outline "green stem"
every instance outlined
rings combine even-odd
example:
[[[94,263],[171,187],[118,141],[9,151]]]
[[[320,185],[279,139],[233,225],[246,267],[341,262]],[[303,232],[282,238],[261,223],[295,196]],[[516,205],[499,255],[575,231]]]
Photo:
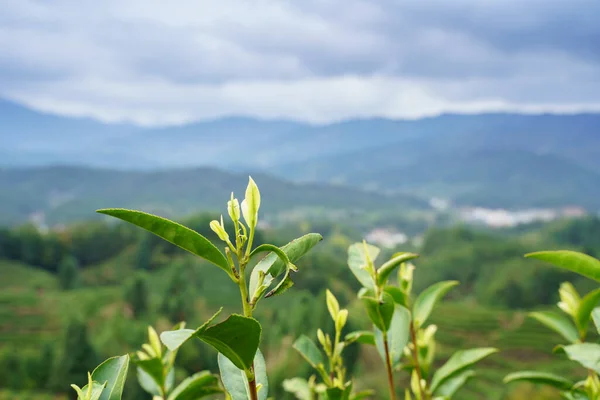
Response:
[[[233,221],[234,225],[235,235],[236,249],[238,249],[241,247],[240,242],[239,221],[234,219]]]
[[[422,384],[422,380],[423,380],[419,361],[418,356],[418,351],[415,328],[412,320],[410,326],[410,332],[411,340],[413,344],[413,359],[418,379],[418,385],[420,393],[421,400],[428,400],[428,398]]]
[[[390,396],[390,400],[395,400],[396,398],[395,386],[394,384],[392,367],[389,349],[387,332],[383,332],[383,338],[385,354],[385,359],[387,372],[388,384]]]
[[[246,264],[242,260],[240,263],[239,285],[243,308],[244,316],[248,317],[252,317],[252,307],[249,302],[248,295],[248,291],[246,283],[245,270]],[[254,371],[254,362],[251,367],[252,376],[248,376],[248,380],[250,393],[250,400],[258,400],[256,382]]]
[[[164,383],[163,383],[160,388],[160,389],[162,400],[166,400],[167,398],[167,393],[166,388]]]
[[[250,231],[249,238],[247,244],[245,256],[245,258],[248,258],[250,254],[252,249],[252,245],[254,237],[255,232],[255,228],[249,227]]]
[[[252,307],[249,302],[248,295],[248,291],[246,283],[245,270],[245,264],[240,269],[239,280],[238,284],[239,284],[244,316],[248,317],[252,317]]]

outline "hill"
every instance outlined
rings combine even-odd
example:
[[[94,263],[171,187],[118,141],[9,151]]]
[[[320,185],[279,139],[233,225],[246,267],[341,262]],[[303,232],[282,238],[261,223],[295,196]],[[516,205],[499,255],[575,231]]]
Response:
[[[12,169],[0,169],[0,187],[8,189],[0,191],[0,225],[20,223],[35,215],[42,216],[50,224],[93,218],[97,216],[93,211],[99,208],[113,207],[136,208],[159,213],[168,216],[189,214],[199,210],[223,212],[225,203],[229,199],[232,187],[238,197],[242,197],[248,180],[248,175],[231,173],[212,168],[199,168],[157,171],[124,171],[66,166]],[[427,204],[414,196],[379,194],[346,187],[319,183],[304,184],[288,182],[262,174],[255,174],[254,177],[268,201],[262,209],[268,217],[281,211],[304,210],[330,210],[401,209],[405,211],[428,208]]]
[[[287,179],[327,183],[332,181],[396,191],[413,191],[419,195],[449,198],[460,204],[496,207],[526,207],[579,205],[592,209],[600,208],[598,190],[600,179],[600,114],[554,115],[549,114],[527,115],[498,113],[473,115],[445,115],[414,120],[358,119],[323,125],[314,125],[293,121],[231,117],[167,127],[139,127],[122,124],[106,124],[88,119],[53,116],[30,110],[13,103],[0,100],[0,166],[42,166],[62,164],[114,169],[154,171],[158,169],[211,167],[244,172],[260,170]]]
[[[550,154],[537,154],[519,150],[507,150],[485,149],[458,152],[424,151],[419,156],[413,154],[388,161],[387,156],[395,152],[401,155],[407,146],[398,146],[381,149],[381,153],[376,152],[356,154],[314,162],[304,174],[296,169],[293,176],[304,181],[327,181],[353,185],[366,188],[417,194],[422,197],[436,197],[449,198],[459,205],[479,206],[493,208],[556,207],[575,205],[594,210],[600,209],[600,173],[585,168],[565,158]]]
[[[409,192],[422,196],[447,198],[461,205],[507,208],[550,207],[577,205],[593,210],[600,210],[600,118],[593,116],[547,116],[485,115],[479,116],[444,116],[426,121],[415,122],[414,128],[425,128],[419,134],[405,135],[402,142],[337,154],[329,157],[314,157],[307,161],[282,164],[270,170],[283,176],[300,181],[314,181],[344,183],[371,189]]]

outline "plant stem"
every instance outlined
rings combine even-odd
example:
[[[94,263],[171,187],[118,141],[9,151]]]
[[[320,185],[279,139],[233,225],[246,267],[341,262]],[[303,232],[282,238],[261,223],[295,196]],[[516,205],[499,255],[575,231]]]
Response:
[[[419,361],[418,356],[418,352],[416,336],[415,329],[413,320],[410,324],[410,332],[411,340],[413,344],[413,358],[417,375],[419,381],[418,383],[420,394],[422,400],[427,400],[428,398],[426,394],[422,384],[422,380],[423,380]]]
[[[248,291],[246,283],[245,270],[246,265],[244,261],[240,261],[240,268],[239,285],[243,308],[244,316],[248,317],[252,317],[252,307],[249,302],[248,295]],[[252,363],[251,369],[253,374],[248,379],[250,394],[250,400],[258,400],[256,382],[256,377],[254,373],[254,363]]]
[[[252,307],[249,302],[248,295],[248,291],[246,282],[245,269],[245,265],[240,265],[239,282],[240,291],[243,309],[244,316],[248,317],[252,317]]]
[[[255,232],[255,228],[249,227],[249,229],[250,231],[246,249],[245,257],[248,258],[252,249],[252,245],[254,237]]]
[[[160,392],[161,394],[162,400],[166,400],[167,398],[167,393],[166,388],[164,382],[163,384],[160,388]]]
[[[252,379],[254,380],[249,381],[250,397],[251,399],[249,400],[258,400],[256,383],[256,379]]]
[[[385,353],[385,358],[387,373],[389,390],[390,394],[390,400],[396,400],[396,395],[394,383],[393,376],[391,361],[388,342],[387,332],[383,332],[383,338]]]

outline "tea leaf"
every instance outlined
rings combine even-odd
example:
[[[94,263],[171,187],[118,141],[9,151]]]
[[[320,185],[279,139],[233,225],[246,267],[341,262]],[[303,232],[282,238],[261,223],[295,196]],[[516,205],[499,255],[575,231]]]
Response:
[[[313,341],[305,335],[301,335],[293,344],[293,348],[296,349],[311,366],[316,369],[319,364],[324,364],[323,356],[321,352]]]
[[[394,300],[394,302],[404,307],[408,308],[409,306],[409,298],[405,292],[404,292],[400,289],[394,286],[386,286],[384,289],[385,292],[391,295]]]
[[[222,381],[225,388],[232,400],[248,400],[250,397],[247,377],[245,371],[238,368],[227,358],[219,353],[218,358],[219,369]],[[257,384],[262,386],[258,393],[258,400],[266,400],[268,395],[268,382],[264,357],[258,349],[254,359],[254,374]]]
[[[395,305],[393,316],[391,322],[390,327],[387,333],[388,341],[388,346],[390,354],[390,359],[393,367],[394,366],[399,363],[409,339],[409,332],[411,316],[409,310],[404,307],[399,305]],[[375,340],[378,352],[384,361],[386,361],[384,345],[384,333],[375,327]]]
[[[102,383],[107,383],[99,399],[102,400],[119,400],[121,399],[129,365],[129,355],[122,355],[124,356],[110,358],[105,361],[96,368],[92,373],[93,380]]]
[[[349,344],[355,342],[363,344],[375,345],[375,337],[373,332],[369,331],[356,331],[347,334],[344,340]]]
[[[431,313],[435,305],[450,289],[459,284],[457,281],[444,281],[432,285],[419,294],[415,301],[413,309],[413,316],[414,322],[417,328],[423,325]]]
[[[447,379],[437,388],[433,394],[437,396],[445,396],[450,399],[469,379],[475,375],[475,372],[471,370],[465,370],[451,376]]]
[[[157,382],[156,382],[152,376],[151,376],[140,367],[138,366],[136,369],[137,379],[138,377],[138,382],[143,389],[148,393],[154,396],[160,396],[161,392]]]
[[[594,324],[598,333],[600,333],[600,307],[596,307],[591,313]]]
[[[91,391],[90,388],[90,383],[80,389],[75,385],[70,385],[75,389],[78,394],[78,400],[99,400],[102,395],[104,391],[105,385],[94,381],[91,384]]]
[[[289,276],[289,270],[288,270],[285,275],[284,277],[274,289],[267,293],[264,297],[267,298],[278,295],[282,294],[294,285],[294,283]]]
[[[458,373],[474,364],[484,358],[494,353],[498,352],[498,350],[494,348],[477,348],[475,349],[463,350],[455,352],[445,364],[437,370],[433,377],[431,384],[431,389],[434,393],[437,388],[453,375]]]
[[[561,390],[568,390],[573,387],[573,383],[562,376],[546,372],[528,371],[520,371],[518,372],[512,373],[506,376],[503,381],[506,383],[521,381],[525,381],[536,384],[543,384],[551,386]]]
[[[533,258],[547,262],[559,267],[572,271],[594,280],[600,282],[600,260],[585,254],[573,251],[563,250],[557,251],[544,251],[526,254],[525,257],[529,258]]]
[[[372,245],[361,243],[355,243],[348,248],[348,264],[351,271],[363,286],[368,289],[374,289],[374,283],[371,275],[364,267],[368,264],[366,251],[370,259],[374,263],[380,252],[379,248]],[[367,250],[365,251],[365,246]]]
[[[579,341],[579,335],[577,329],[569,319],[564,315],[548,311],[542,312],[533,312],[528,315],[561,335],[570,343],[575,343]]]
[[[253,296],[257,292],[259,280],[259,270],[266,275],[264,283],[269,286],[275,278],[286,270],[286,266],[283,260],[280,259],[278,255],[272,252],[270,253],[257,263],[251,274],[249,286],[249,292]],[[292,264],[298,260],[312,248],[322,240],[321,234],[310,233],[292,241],[280,248],[288,258]]]
[[[581,299],[579,307],[577,311],[576,318],[577,324],[581,333],[586,333],[591,318],[592,312],[595,308],[600,300],[600,288],[589,293]]]
[[[160,390],[165,384],[164,368],[162,362],[159,358],[153,358],[146,360],[137,360],[136,364],[138,367],[138,373],[140,369],[147,375],[141,379],[150,378],[153,383],[154,381],[155,389],[149,382],[145,382],[143,386],[148,392],[153,393],[156,389]]]
[[[370,290],[363,288],[359,293],[359,297],[363,303],[367,311],[368,316],[376,327],[382,331],[387,331],[390,326],[395,307],[393,298],[388,293],[384,292],[381,301],[376,298],[374,293]]]
[[[218,377],[207,371],[202,371],[191,376],[182,381],[168,396],[168,400],[193,400],[208,396],[213,394],[220,393],[223,391],[219,386]]]
[[[249,370],[259,345],[261,333],[261,326],[255,319],[235,314],[232,315],[222,322],[212,326],[208,326],[213,319],[219,314],[217,313],[208,321],[196,330],[182,329],[174,331],[162,332],[161,339],[166,346],[172,351],[176,349],[192,337],[196,337],[201,340],[210,345],[226,357],[230,359],[233,364],[240,369]]]
[[[185,250],[209,261],[221,268],[231,276],[231,271],[226,258],[208,239],[191,229],[173,221],[154,215],[139,211],[115,208],[111,209],[103,209],[97,210],[97,212],[111,216],[133,224],[144,229]]]
[[[311,400],[311,391],[308,382],[304,379],[295,377],[297,378],[285,379],[282,385],[285,391],[293,394],[299,400]]]
[[[352,384],[348,385],[350,386],[343,389],[337,387],[331,388],[326,389],[325,395],[326,394],[325,400],[349,400],[351,392],[352,387],[351,389]]]
[[[574,344],[566,346],[561,346],[557,347],[556,352],[565,352],[570,359],[577,362],[588,369],[594,370],[595,372],[600,374],[600,345],[593,343],[582,343],[578,344]]]
[[[416,258],[420,255],[412,253],[404,252],[406,253],[400,253],[384,264],[377,270],[377,276],[378,284],[382,285],[386,283],[389,276],[395,269],[403,263]]]

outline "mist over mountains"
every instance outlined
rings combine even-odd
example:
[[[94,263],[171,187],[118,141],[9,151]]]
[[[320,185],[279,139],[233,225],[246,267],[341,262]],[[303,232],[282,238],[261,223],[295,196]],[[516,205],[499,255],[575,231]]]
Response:
[[[596,211],[600,208],[600,114],[553,115],[489,114],[467,115],[445,115],[415,120],[359,119],[324,125],[314,125],[293,121],[232,117],[179,126],[143,127],[125,124],[106,124],[89,119],[63,117],[41,113],[3,100],[0,105],[0,166],[4,168],[0,179],[4,202],[16,202],[20,197],[8,199],[9,185],[27,186],[28,196],[36,191],[47,194],[54,184],[58,189],[52,193],[79,193],[64,182],[78,182],[56,173],[78,176],[74,169],[54,169],[51,174],[46,167],[58,165],[82,167],[79,172],[91,185],[97,177],[102,177],[100,186],[105,193],[123,190],[122,181],[130,181],[131,197],[150,189],[152,173],[184,168],[194,181],[176,180],[181,186],[194,185],[207,186],[203,179],[218,180],[225,176],[244,176],[251,172],[293,181],[340,185],[378,191],[382,194],[418,196],[426,200],[432,197],[442,197],[461,205],[509,208],[578,206]],[[200,173],[197,167],[217,168],[234,174]],[[158,189],[165,190],[166,179]],[[92,173],[94,168],[105,170]]]

